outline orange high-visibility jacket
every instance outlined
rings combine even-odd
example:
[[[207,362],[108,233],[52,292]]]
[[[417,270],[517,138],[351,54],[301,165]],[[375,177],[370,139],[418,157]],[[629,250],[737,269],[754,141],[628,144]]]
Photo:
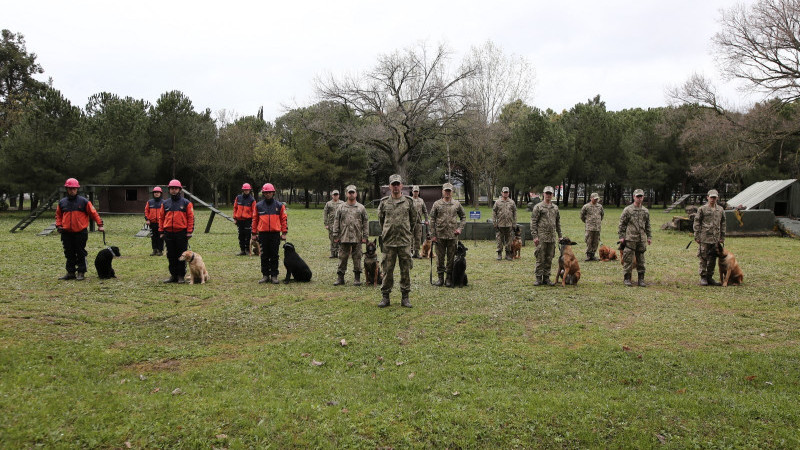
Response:
[[[150,223],[158,223],[158,213],[164,200],[161,198],[158,199],[152,198],[148,200],[148,201],[145,207],[145,214],[146,220]]]
[[[66,196],[59,201],[56,211],[56,226],[67,232],[79,232],[85,230],[89,225],[89,219],[94,220],[99,226],[103,226],[103,222],[99,215],[93,206],[92,203],[82,196],[76,196],[73,200]]]
[[[284,233],[288,232],[287,217],[285,210],[285,205],[277,200],[273,200],[272,204],[267,204],[266,199],[254,204],[253,211],[252,233],[265,232],[280,232]]]
[[[256,202],[255,198],[251,195],[245,196],[241,194],[236,197],[234,202],[233,213],[233,218],[236,220],[251,220],[253,215],[253,207]]]
[[[159,228],[159,232],[177,232],[184,231],[189,234],[193,233],[194,225],[193,203],[182,197],[174,201],[170,198],[164,200],[158,216]]]

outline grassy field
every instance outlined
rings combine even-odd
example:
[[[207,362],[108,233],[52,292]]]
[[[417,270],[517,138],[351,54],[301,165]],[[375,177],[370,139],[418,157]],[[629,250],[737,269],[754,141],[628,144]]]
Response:
[[[35,236],[50,220],[40,219],[22,233],[7,232],[22,216],[17,213],[0,214],[0,447],[181,447],[185,448],[390,447],[506,448],[523,447],[721,447],[800,448],[800,346],[800,278],[797,265],[800,241],[783,238],[730,238],[727,245],[738,257],[745,274],[743,287],[699,288],[695,247],[684,249],[691,235],[657,230],[669,215],[653,211],[654,243],[647,252],[649,288],[624,288],[620,263],[582,263],[583,277],[577,287],[532,287],[533,246],[523,247],[521,260],[496,262],[493,242],[468,242],[470,287],[456,290],[429,286],[429,261],[416,261],[412,274],[411,310],[399,307],[399,289],[394,290],[392,308],[378,309],[379,289],[353,286],[350,271],[346,287],[334,287],[336,261],[327,258],[327,235],[322,227],[321,210],[289,209],[289,238],[314,271],[312,284],[259,285],[259,258],[237,257],[235,226],[217,217],[210,234],[202,234],[209,213],[199,211],[192,248],[204,257],[212,278],[207,285],[164,285],[160,281],[168,276],[166,258],[149,257],[150,240],[133,237],[143,221],[140,217],[107,216],[108,243],[122,248],[123,257],[114,261],[117,280],[99,281],[92,265],[85,282],[58,282],[65,263],[58,236]],[[577,210],[561,211],[564,233],[579,242],[577,255],[585,249]],[[602,240],[614,242],[620,210],[609,209]],[[89,238],[90,266],[103,241],[97,232]]]

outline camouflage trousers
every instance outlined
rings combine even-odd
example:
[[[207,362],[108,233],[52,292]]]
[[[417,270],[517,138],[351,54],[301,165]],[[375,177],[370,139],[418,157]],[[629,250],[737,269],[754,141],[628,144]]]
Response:
[[[597,251],[600,239],[600,231],[588,231],[588,229],[585,233],[585,242],[587,246],[586,253],[587,256],[594,256]]]
[[[717,253],[716,244],[701,243],[698,246],[699,272],[700,277],[704,278],[708,277],[709,278],[713,277],[716,267]]]
[[[535,266],[535,277],[549,278],[551,273],[552,261],[555,254],[556,242],[544,242],[540,241],[536,247],[534,253],[536,261]]]
[[[381,287],[381,292],[387,294],[391,292],[394,285],[394,271],[396,262],[399,260],[400,272],[400,290],[404,293],[410,292],[411,288],[410,275],[410,270],[412,266],[412,261],[408,246],[396,247],[385,246],[381,263],[381,267],[383,272],[383,281]]]
[[[424,235],[424,231],[425,227],[423,223],[416,223],[413,232],[413,240],[411,250],[411,254],[418,254],[421,246],[425,239],[423,235]]]
[[[511,245],[513,241],[514,236],[512,227],[497,227],[495,230],[496,236],[497,252],[500,253],[505,249],[507,255],[511,254]]]
[[[625,241],[626,246],[622,254],[622,259],[623,271],[625,275],[631,274],[635,262],[638,273],[645,273],[645,254],[647,246],[647,242],[639,242],[629,241]]]
[[[452,274],[453,266],[453,261],[458,240],[456,239],[438,239],[434,244],[437,260],[437,273],[441,274],[443,273]]]
[[[336,254],[336,252],[338,252],[339,247],[339,243],[335,242],[333,232],[332,225],[328,230],[329,239],[330,243],[330,250],[331,254]]]
[[[339,264],[337,274],[345,274],[346,272],[348,260],[352,255],[353,265],[353,271],[358,273],[362,272],[362,243],[339,243],[338,258],[339,256]]]

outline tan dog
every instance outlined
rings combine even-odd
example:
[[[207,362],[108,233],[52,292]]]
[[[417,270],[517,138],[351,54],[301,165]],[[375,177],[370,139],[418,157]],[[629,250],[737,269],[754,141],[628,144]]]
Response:
[[[601,261],[605,261],[606,262],[612,260],[617,260],[617,255],[615,250],[603,244],[598,250]]]
[[[421,258],[426,259],[430,257],[429,252],[431,251],[431,247],[432,245],[430,236],[427,236],[422,246],[421,257]]]
[[[739,285],[743,280],[743,273],[734,255],[720,244],[718,244],[717,249],[719,261],[719,273],[723,288],[729,284],[734,285]]]
[[[512,255],[513,259],[520,259],[521,255],[521,250],[522,242],[520,237],[515,237],[512,242],[511,245]]]
[[[203,285],[209,279],[209,275],[205,265],[200,255],[190,250],[187,250],[180,256],[179,260],[187,262],[189,267],[189,284],[195,284],[195,281],[199,281]]]
[[[259,256],[261,252],[261,249],[259,241],[251,239],[250,242],[250,249],[251,255],[255,256]]]
[[[560,276],[562,280],[562,286],[565,286],[566,284],[577,285],[581,275],[579,264],[570,246],[578,244],[563,236],[559,241],[559,245],[561,250],[561,255],[559,259],[559,269],[555,281],[557,283]]]

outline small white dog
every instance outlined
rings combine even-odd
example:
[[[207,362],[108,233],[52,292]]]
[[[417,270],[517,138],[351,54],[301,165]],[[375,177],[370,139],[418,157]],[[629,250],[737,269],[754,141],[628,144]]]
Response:
[[[209,279],[209,275],[205,265],[200,255],[188,249],[187,251],[183,252],[179,259],[181,261],[187,261],[189,268],[189,284],[194,284],[198,280],[202,285]]]

